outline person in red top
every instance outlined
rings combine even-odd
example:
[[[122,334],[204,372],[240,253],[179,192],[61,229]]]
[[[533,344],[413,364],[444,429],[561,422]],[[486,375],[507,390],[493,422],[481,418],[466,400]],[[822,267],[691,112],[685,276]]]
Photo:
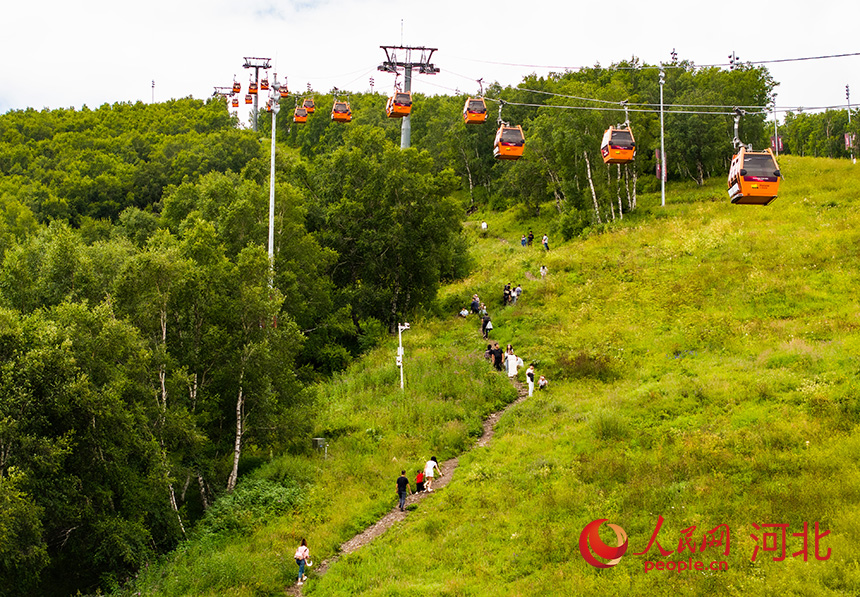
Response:
[[[423,470],[419,469],[415,480],[416,482],[416,493],[424,491],[424,475]]]

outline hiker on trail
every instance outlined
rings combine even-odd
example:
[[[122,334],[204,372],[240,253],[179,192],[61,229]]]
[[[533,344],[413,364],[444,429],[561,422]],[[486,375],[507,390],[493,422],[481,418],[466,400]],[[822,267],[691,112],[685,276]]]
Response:
[[[546,275],[547,275],[548,271],[547,267],[544,265],[543,264],[540,268],[540,271],[541,279],[545,279]]]
[[[519,298],[523,291],[521,286],[518,282],[512,293],[516,297],[514,302],[516,302]]]
[[[494,366],[497,371],[501,371],[504,358],[502,349],[500,348],[498,343],[495,343],[493,350],[492,348],[493,362]]]
[[[542,243],[546,251],[549,251],[548,241],[548,237],[545,233],[542,239]]]
[[[470,305],[472,314],[473,313],[478,313],[479,311],[480,306],[480,302],[479,298],[477,294],[474,294],[472,298],[471,305]]]
[[[538,390],[542,390],[546,388],[548,385],[548,381],[545,377],[545,376],[541,375],[539,379],[538,386]]]
[[[425,490],[424,483],[424,475],[423,470],[419,469],[415,480],[416,484],[416,493],[422,492]]]
[[[484,354],[484,358],[489,361],[492,362],[493,358],[493,354],[492,352],[493,348],[493,344],[487,344],[487,349]]]
[[[465,307],[459,312],[459,316],[463,318],[467,318],[469,314],[469,312]]]
[[[528,385],[528,395],[530,398],[533,394],[535,382],[534,376],[535,372],[533,363],[532,365],[531,363],[526,372],[527,381]]]
[[[434,455],[425,465],[424,473],[425,477],[425,483],[426,491],[432,492],[432,485],[435,474],[438,470],[438,474],[441,478],[442,474],[443,474],[438,464],[437,458]]]
[[[408,479],[405,475],[405,470],[401,470],[401,474],[396,481],[397,492],[399,499],[399,507],[401,511],[405,511],[405,505],[407,494],[411,492]]]
[[[310,555],[306,540],[303,538],[299,547],[298,547],[294,557],[299,567],[298,580],[298,585],[302,585],[307,578],[304,573],[306,564],[310,565],[309,562]]]
[[[489,331],[493,329],[491,319],[489,315],[485,314],[481,320],[481,329],[482,335],[484,339],[488,339]]]
[[[510,282],[504,286],[503,293],[503,306],[507,306],[510,302],[511,298],[511,287]]]
[[[505,365],[507,374],[509,378],[515,377],[517,375],[519,366],[522,361],[515,354],[512,345],[508,344],[503,360]]]
[[[481,303],[479,308],[478,315],[482,317],[487,315],[488,313],[485,303]]]
[[[529,247],[533,245],[534,236],[533,231],[529,230],[527,238],[527,244]]]
[[[526,247],[527,243],[527,239],[525,234],[523,234],[521,240],[521,245],[522,247]]]

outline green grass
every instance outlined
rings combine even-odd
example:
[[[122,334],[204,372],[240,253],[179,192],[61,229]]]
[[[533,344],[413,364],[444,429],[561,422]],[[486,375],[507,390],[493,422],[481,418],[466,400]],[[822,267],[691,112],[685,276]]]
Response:
[[[550,379],[550,388],[503,416],[492,443],[462,456],[455,480],[388,533],[305,585],[306,595],[795,595],[846,595],[860,592],[860,455],[860,300],[860,170],[843,161],[785,156],[780,161],[786,177],[779,200],[765,208],[729,205],[721,180],[705,185],[670,184],[666,208],[659,207],[659,196],[640,196],[640,208],[600,234],[562,244],[553,227],[553,205],[546,205],[541,221],[523,220],[518,211],[475,214],[468,224],[477,268],[470,278],[442,290],[441,305],[461,305],[477,290],[489,306],[498,342],[512,342],[520,355]],[[258,474],[305,482],[306,498],[293,516],[279,518],[240,538],[191,543],[136,588],[144,594],[280,595],[296,568],[291,556],[299,537],[306,535],[317,560],[393,505],[391,487],[400,467],[413,469],[432,452],[442,459],[460,452],[479,429],[480,417],[514,398],[509,386],[479,358],[484,347],[473,323],[452,318],[417,322],[405,336],[407,392],[400,394],[391,344],[320,389],[319,432],[333,439],[328,462],[298,457],[278,459]],[[728,572],[645,572],[643,551],[661,514],[665,519],[657,540],[667,549],[677,549],[682,530],[695,526],[694,539],[723,523],[731,527],[730,555],[713,546],[692,559],[728,561]],[[828,561],[815,561],[811,530],[808,563],[789,555],[800,549],[800,540],[789,535],[787,560],[776,563],[768,551],[752,562],[754,523],[787,523],[792,534],[806,521],[832,531],[821,543],[833,553]],[[579,555],[578,538],[586,524],[600,517],[622,526],[630,537],[630,548],[616,568],[594,569]],[[521,282],[525,291],[519,305],[501,308],[501,287],[506,281]],[[551,251],[520,248],[519,237],[531,227],[538,238],[549,230]],[[646,559],[688,560],[690,552],[660,558],[654,546]],[[486,218],[490,234],[481,237],[477,225]],[[541,282],[538,269],[545,262],[549,278]]]
[[[308,538],[313,560],[320,561],[334,554],[338,546],[375,521],[395,505],[394,481],[404,468],[411,478],[433,454],[441,461],[463,452],[482,431],[482,418],[513,400],[517,394],[507,380],[489,370],[475,339],[481,339],[477,323],[453,318],[447,321],[416,321],[404,335],[406,391],[401,391],[399,371],[394,365],[396,337],[318,389],[315,436],[328,438],[328,458],[313,454],[278,457],[254,472],[249,481],[253,484],[262,480],[302,489],[298,507],[288,516],[253,517],[255,513],[265,513],[266,508],[242,509],[233,516],[223,512],[216,522],[206,520],[193,539],[163,561],[142,571],[138,580],[118,592],[125,595],[282,595],[284,586],[294,582],[297,568],[292,556],[302,537]],[[280,495],[274,484],[273,499]],[[244,489],[241,481],[237,493]]]
[[[313,595],[413,595],[771,594],[816,595],[856,594],[860,587],[857,539],[860,524],[857,421],[860,392],[858,326],[860,172],[845,162],[785,157],[780,164],[787,177],[781,198],[767,208],[731,206],[719,180],[702,189],[674,184],[663,209],[654,195],[640,198],[642,209],[598,236],[541,249],[522,250],[517,241],[524,227],[515,214],[476,214],[490,223],[489,236],[475,235],[475,258],[481,266],[469,279],[446,289],[442,299],[468,296],[474,287],[489,298],[498,339],[511,342],[551,380],[550,390],[503,417],[494,443],[463,458],[456,482],[405,523],[361,552],[347,557],[305,591]],[[682,530],[692,527],[699,547],[704,533],[724,523],[731,527],[730,555],[713,547],[693,559],[728,561],[728,572],[645,572],[643,551],[661,514],[665,519],[658,539],[665,548],[676,551]],[[789,523],[789,533],[801,531],[803,521],[831,530],[821,545],[833,551],[829,561],[815,561],[811,530],[809,562],[789,556],[800,549],[800,538],[788,536],[789,557],[780,563],[762,551],[752,563],[754,523]],[[577,540],[585,525],[599,517],[624,527],[630,538],[629,553],[611,570],[595,570],[580,557]],[[523,281],[525,293],[517,307],[502,309],[498,291],[507,280]],[[547,281],[525,279],[545,263],[551,272]],[[646,559],[688,559],[690,552],[661,558],[654,547]]]

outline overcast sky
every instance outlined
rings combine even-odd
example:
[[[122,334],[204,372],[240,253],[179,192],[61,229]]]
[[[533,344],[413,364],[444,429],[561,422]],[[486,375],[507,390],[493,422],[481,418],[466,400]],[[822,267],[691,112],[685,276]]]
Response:
[[[241,67],[245,56],[270,57],[281,79],[287,75],[291,91],[305,89],[308,82],[321,93],[334,87],[354,91],[368,91],[370,77],[375,78],[375,91],[391,91],[395,76],[375,70],[385,57],[380,44],[438,47],[432,61],[442,72],[436,76],[414,75],[413,90],[429,94],[477,91],[477,78],[513,85],[532,72],[542,75],[568,67],[603,65],[636,56],[649,64],[669,60],[671,49],[697,64],[724,64],[732,50],[745,62],[860,52],[855,31],[860,15],[860,1],[743,3],[639,1],[596,2],[500,0],[496,2],[359,0],[148,0],[144,2],[32,0],[5,4],[0,39],[0,113],[24,108],[95,107],[109,102],[164,101],[181,97],[207,98],[216,85],[230,85],[235,74],[245,94],[249,72]],[[852,85],[852,104],[860,104],[860,56],[773,64],[767,66],[779,84],[777,102],[780,106],[845,106],[845,84]]]

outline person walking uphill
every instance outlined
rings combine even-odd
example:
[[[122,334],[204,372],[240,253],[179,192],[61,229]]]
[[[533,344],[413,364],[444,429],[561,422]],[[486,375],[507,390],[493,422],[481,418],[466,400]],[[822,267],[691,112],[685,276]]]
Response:
[[[438,464],[437,458],[434,455],[425,465],[424,473],[425,475],[425,487],[427,492],[432,492],[432,485],[436,471],[441,478],[442,474],[443,474]]]
[[[408,493],[411,493],[408,479],[406,476],[405,470],[401,470],[401,474],[396,481],[397,492],[399,499],[399,507],[401,511],[405,511],[405,503]]]
[[[545,233],[542,239],[542,243],[546,251],[549,251],[548,240],[548,235],[546,234]]]
[[[309,561],[310,555],[306,540],[303,538],[300,545],[297,550],[294,557],[299,567],[298,581],[298,585],[302,585],[307,578],[304,573],[306,564],[310,565]]]

